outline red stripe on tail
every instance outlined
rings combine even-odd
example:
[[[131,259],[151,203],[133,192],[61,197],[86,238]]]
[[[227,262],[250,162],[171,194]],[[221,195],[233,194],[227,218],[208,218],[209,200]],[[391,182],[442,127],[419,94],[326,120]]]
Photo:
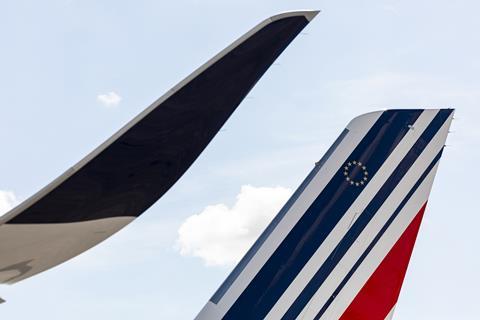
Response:
[[[384,320],[395,305],[398,299],[401,288],[406,272],[426,206],[426,202],[417,214],[415,218],[401,236],[384,259],[371,276],[339,320],[358,320],[362,319],[375,320]]]

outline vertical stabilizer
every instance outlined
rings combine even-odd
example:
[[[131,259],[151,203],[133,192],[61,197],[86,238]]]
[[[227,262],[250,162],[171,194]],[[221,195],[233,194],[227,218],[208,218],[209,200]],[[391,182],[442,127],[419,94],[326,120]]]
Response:
[[[198,315],[197,320],[232,319],[307,319],[378,320],[391,319],[406,272],[453,115],[453,109],[388,110],[366,114],[353,119],[271,223]]]

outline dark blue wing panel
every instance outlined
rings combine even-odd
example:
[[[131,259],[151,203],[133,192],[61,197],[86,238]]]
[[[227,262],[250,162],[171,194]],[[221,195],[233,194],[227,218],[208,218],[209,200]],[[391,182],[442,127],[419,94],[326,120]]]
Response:
[[[281,18],[268,24],[252,35],[181,88],[153,110],[89,162],[51,191],[6,223],[13,224],[40,223],[59,223],[74,222],[121,216],[138,216],[160,198],[185,172],[204,149],[256,83],[281,53],[309,22],[304,15]]]

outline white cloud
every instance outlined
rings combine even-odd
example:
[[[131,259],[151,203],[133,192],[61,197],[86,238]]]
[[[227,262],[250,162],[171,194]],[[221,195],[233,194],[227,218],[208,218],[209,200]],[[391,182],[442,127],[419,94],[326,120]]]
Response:
[[[279,187],[262,187],[258,188],[245,184],[237,196],[235,204],[230,208],[224,204],[208,205],[201,213],[193,215],[186,219],[179,229],[178,234],[177,244],[182,255],[200,257],[208,266],[221,265],[230,265],[238,262],[268,224],[278,212],[292,193],[290,189]]]
[[[4,191],[0,190],[0,215],[1,215],[7,212],[14,207],[14,205],[18,202],[14,193],[10,191]]]
[[[97,101],[98,101],[104,105],[104,106],[109,108],[114,107],[115,107],[121,102],[122,98],[121,96],[116,93],[112,91],[105,94],[99,94],[97,97]]]

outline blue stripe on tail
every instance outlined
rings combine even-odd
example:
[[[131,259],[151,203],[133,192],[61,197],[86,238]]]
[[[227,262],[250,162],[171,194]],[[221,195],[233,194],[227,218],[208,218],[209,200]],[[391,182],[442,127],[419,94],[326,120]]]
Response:
[[[453,110],[440,110],[439,112],[409,151],[407,154],[377,193],[344,237],[323,264],[286,313],[282,319],[295,319],[303,309],[327,278],[377,212],[381,206],[392,192],[419,156],[443,125],[450,115]]]
[[[413,187],[405,197],[389,219],[382,228],[370,244],[362,255],[357,261],[352,268],[339,285],[316,316],[315,320],[319,319],[333,302],[335,298],[340,292],[353,275],[358,268],[368,255],[375,246],[386,231],[404,207],[408,202],[415,192],[431,171],[440,159],[443,151],[443,147],[442,149],[433,160]]]
[[[346,183],[343,173],[343,167],[333,177],[294,227],[225,315],[223,319],[263,319],[304,266],[361,192],[361,188],[352,187]],[[369,165],[370,177],[374,176],[377,171],[409,130],[408,126],[414,124],[423,110],[388,110],[383,113],[348,158],[357,160]]]

